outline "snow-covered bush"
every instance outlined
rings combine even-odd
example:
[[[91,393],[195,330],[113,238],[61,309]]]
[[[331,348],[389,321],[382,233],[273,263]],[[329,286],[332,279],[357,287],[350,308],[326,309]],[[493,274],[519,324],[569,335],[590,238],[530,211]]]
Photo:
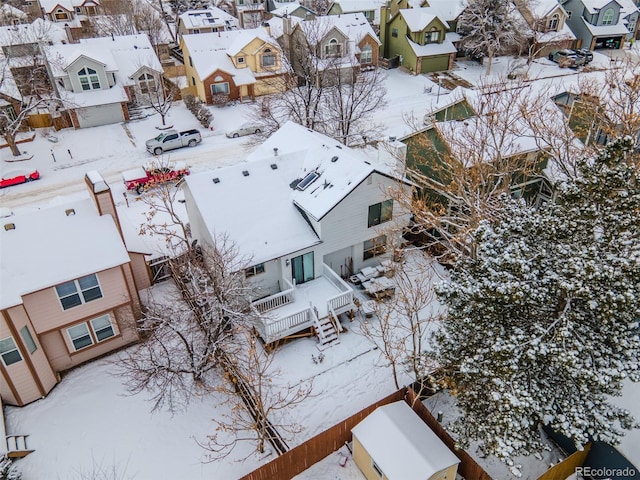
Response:
[[[207,107],[202,100],[192,94],[188,94],[183,97],[185,105],[189,110],[198,120],[204,128],[209,128],[210,124],[213,119],[213,116]]]
[[[6,454],[0,454],[0,480],[21,480],[21,474],[13,463],[12,459],[7,457]]]

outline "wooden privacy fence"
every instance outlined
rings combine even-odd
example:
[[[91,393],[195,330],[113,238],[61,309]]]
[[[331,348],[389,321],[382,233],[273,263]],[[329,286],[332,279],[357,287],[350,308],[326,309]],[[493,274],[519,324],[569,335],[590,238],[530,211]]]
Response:
[[[337,450],[346,442],[351,440],[351,429],[378,407],[404,399],[406,389],[404,388],[364,409],[287,452],[265,465],[244,476],[239,480],[289,480]]]
[[[239,480],[289,480],[339,449],[344,443],[352,440],[351,429],[380,406],[398,401],[404,400],[461,461],[458,471],[467,480],[494,480],[475,461],[471,456],[464,451],[454,449],[455,442],[419,399],[416,393],[410,388],[405,387],[368,407],[271,461],[243,477]]]

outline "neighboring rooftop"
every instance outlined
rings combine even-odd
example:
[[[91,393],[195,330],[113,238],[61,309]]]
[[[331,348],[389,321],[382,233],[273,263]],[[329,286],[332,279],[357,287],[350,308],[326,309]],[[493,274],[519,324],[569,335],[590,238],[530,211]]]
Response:
[[[34,212],[2,218],[3,228],[0,228],[0,310],[23,303],[21,296],[77,278],[128,263],[130,259],[112,217],[108,215],[100,216],[91,199],[80,201],[68,202]]]

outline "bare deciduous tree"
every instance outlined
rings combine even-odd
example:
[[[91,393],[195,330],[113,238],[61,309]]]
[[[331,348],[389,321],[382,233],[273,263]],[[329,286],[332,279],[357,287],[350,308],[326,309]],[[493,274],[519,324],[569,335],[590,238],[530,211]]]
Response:
[[[238,256],[236,246],[223,237],[218,239],[214,247],[193,248],[171,260],[170,265],[178,288],[173,294],[163,298],[152,298],[138,327],[143,339],[140,343],[122,355],[120,361],[122,373],[132,394],[148,390],[154,403],[153,411],[166,406],[171,412],[183,408],[194,396],[210,391],[219,378],[218,359],[222,346],[233,334],[235,330],[251,325],[255,312],[250,305],[251,289],[246,283],[244,273],[246,263]]]
[[[234,346],[227,344],[227,381],[218,385],[218,391],[228,396],[230,409],[228,413],[212,420],[217,424],[215,433],[208,436],[208,441],[201,445],[209,451],[211,460],[225,458],[240,442],[247,441],[255,442],[254,452],[262,454],[267,450],[267,442],[279,439],[283,431],[288,437],[302,432],[302,426],[287,418],[287,411],[299,404],[312,395],[313,385],[311,380],[294,385],[282,383],[280,370],[274,366],[274,352],[266,350],[249,331],[237,336]]]
[[[412,251],[410,261],[397,264],[393,271],[393,280],[396,286],[395,294],[392,298],[376,302],[375,313],[371,320],[361,323],[361,332],[380,349],[382,355],[391,367],[396,388],[400,388],[399,374],[401,370],[411,374],[412,379],[420,385],[426,384],[426,377],[433,369],[433,365],[426,362],[425,352],[431,326],[440,319],[439,307],[433,287],[433,282],[439,280],[433,262],[418,251]]]

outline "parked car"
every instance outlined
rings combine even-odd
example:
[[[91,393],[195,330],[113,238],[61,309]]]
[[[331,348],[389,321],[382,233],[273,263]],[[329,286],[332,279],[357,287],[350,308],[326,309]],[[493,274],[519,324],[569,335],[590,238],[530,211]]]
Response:
[[[572,50],[568,49],[564,49],[549,53],[548,59],[555,62],[562,68],[576,68],[580,66],[585,65],[586,61],[585,56],[579,55]]]
[[[575,54],[585,59],[585,64],[587,64],[593,61],[593,52],[592,52],[587,49],[571,49]]]
[[[39,171],[35,170],[31,172],[19,171],[10,172],[3,175],[0,181],[0,188],[4,188],[10,186],[24,183],[40,179]]]
[[[245,124],[240,127],[236,129],[227,131],[225,135],[229,138],[237,138],[243,136],[254,134],[257,134],[261,132],[261,126],[254,124]]]
[[[184,162],[178,162],[174,164],[165,166],[146,166],[126,171],[122,173],[123,180],[128,190],[134,190],[139,194],[151,186],[176,180],[179,180],[186,175],[189,175],[189,169]]]
[[[158,155],[162,154],[163,152],[187,146],[192,147],[203,141],[199,130],[193,129],[180,132],[176,130],[172,129],[164,132],[152,139],[146,140],[146,149],[151,153]]]

